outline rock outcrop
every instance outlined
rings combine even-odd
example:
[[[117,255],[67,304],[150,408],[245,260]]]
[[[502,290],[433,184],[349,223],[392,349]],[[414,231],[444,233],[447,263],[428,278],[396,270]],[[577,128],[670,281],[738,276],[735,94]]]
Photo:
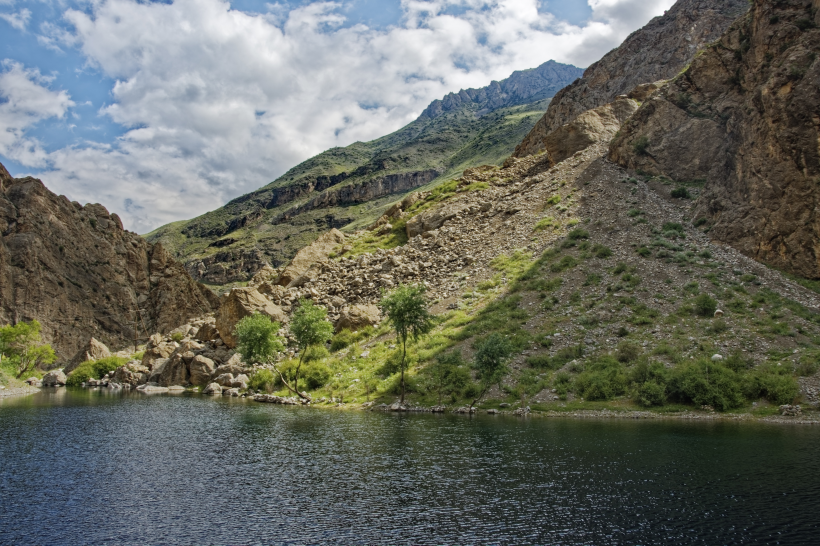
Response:
[[[64,372],[68,374],[79,366],[83,362],[91,360],[97,360],[111,356],[111,353],[107,346],[92,337],[87,344],[83,347],[75,354],[64,368]]]
[[[345,307],[341,311],[340,316],[336,324],[336,330],[348,329],[352,331],[357,331],[368,326],[375,326],[379,324],[381,320],[381,313],[379,307],[373,304],[357,304]]]
[[[691,62],[698,50],[721,36],[733,21],[747,10],[749,5],[748,0],[679,0],[667,13],[653,19],[643,27],[629,36],[621,45],[590,66],[581,78],[558,92],[550,103],[547,111],[515,151],[514,157],[524,157],[544,150],[543,141],[547,134],[572,121],[584,112],[612,102],[617,96],[628,93],[638,85],[672,78]]]
[[[667,84],[643,104],[612,144],[609,158],[624,166],[663,176],[682,182],[706,182],[695,206],[695,218],[710,225],[710,237],[730,244],[752,258],[805,277],[820,278],[820,218],[815,207],[820,195],[820,61],[815,60],[820,47],[820,15],[816,14],[820,3],[807,0],[757,1],[749,14],[736,22],[720,40],[705,50],[684,73]]]
[[[65,386],[67,379],[66,374],[61,370],[54,370],[44,375],[42,382],[42,386]]]
[[[222,303],[216,314],[216,326],[225,345],[231,348],[236,347],[237,340],[234,334],[234,328],[241,319],[256,313],[261,313],[282,324],[289,320],[283,310],[253,288],[233,288]]]
[[[286,287],[291,283],[307,272],[310,267],[317,262],[327,259],[330,253],[340,244],[344,243],[345,237],[339,230],[333,229],[322,235],[314,242],[299,251],[290,263],[283,271],[278,280],[278,284]]]
[[[148,243],[139,236],[124,230],[120,219],[98,204],[81,205],[49,191],[40,180],[30,178],[14,179],[3,169],[0,177],[0,323],[36,319],[41,321],[43,338],[54,347],[60,363],[69,361],[92,336],[109,347],[124,345],[134,338],[135,318],[139,337],[143,338],[154,331],[168,331],[189,319],[212,311],[219,300],[206,287],[193,281],[181,265],[170,257],[161,245]]]
[[[543,145],[551,166],[564,160],[594,144],[602,142],[608,143],[615,135],[620,128],[622,123],[627,119],[638,109],[639,103],[625,96],[621,96],[611,103],[585,112],[576,117],[573,121],[554,130],[544,138]]]

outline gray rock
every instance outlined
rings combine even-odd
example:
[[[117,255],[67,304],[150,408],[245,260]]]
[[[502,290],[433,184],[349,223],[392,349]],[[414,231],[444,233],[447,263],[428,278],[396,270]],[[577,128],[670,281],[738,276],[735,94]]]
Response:
[[[234,375],[230,373],[226,373],[218,376],[212,381],[221,386],[231,388],[234,380]]]
[[[63,370],[55,370],[50,372],[49,372],[43,377],[42,382],[42,386],[65,386],[67,378]]]
[[[212,395],[222,395],[222,387],[217,383],[214,382],[207,385],[203,391],[202,390],[203,394]]]

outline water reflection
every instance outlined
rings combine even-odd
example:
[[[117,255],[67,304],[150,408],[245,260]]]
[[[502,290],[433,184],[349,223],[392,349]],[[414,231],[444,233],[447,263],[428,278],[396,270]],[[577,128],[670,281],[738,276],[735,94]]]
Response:
[[[28,398],[0,402],[0,543],[225,544],[352,544],[693,543],[811,543],[818,531],[813,507],[818,494],[820,430],[809,427],[784,427],[726,423],[583,421],[342,412],[258,404],[238,399],[215,399],[192,395],[147,397],[137,393],[56,389]]]

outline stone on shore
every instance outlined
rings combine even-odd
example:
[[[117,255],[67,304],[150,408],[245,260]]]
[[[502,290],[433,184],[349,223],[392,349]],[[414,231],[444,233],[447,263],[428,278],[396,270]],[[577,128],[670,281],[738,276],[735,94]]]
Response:
[[[65,373],[61,370],[54,370],[49,372],[43,377],[42,382],[42,386],[65,386],[67,378]]]
[[[274,304],[254,288],[233,288],[225,298],[216,314],[216,326],[221,338],[227,347],[234,348],[238,341],[234,334],[235,325],[243,318],[256,313],[260,313],[281,324],[287,322],[288,318],[281,308]]]

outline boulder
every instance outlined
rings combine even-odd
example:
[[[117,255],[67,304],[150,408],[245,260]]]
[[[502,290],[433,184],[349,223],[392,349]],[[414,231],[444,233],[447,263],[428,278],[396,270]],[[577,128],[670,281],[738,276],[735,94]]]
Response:
[[[204,342],[213,341],[219,337],[219,332],[215,325],[211,323],[206,323],[199,328],[195,337],[196,340]]]
[[[207,385],[203,391],[202,390],[203,394],[214,395],[222,395],[222,387],[214,382]]]
[[[239,395],[239,389],[237,388],[228,388],[230,389],[223,390],[222,394],[223,396],[227,396],[238,397]]]
[[[189,383],[188,363],[186,361],[186,353],[177,352],[167,359],[159,359],[155,361],[155,365],[150,374],[148,381],[156,383],[161,386],[184,385]],[[191,353],[191,360],[193,356]]]
[[[114,371],[113,378],[114,381],[123,385],[129,385],[133,387],[139,386],[147,381],[150,370],[139,362],[141,361],[131,360],[124,365],[118,368]]]
[[[231,388],[234,380],[233,373],[225,373],[218,376],[213,381],[221,386]]]
[[[216,368],[214,361],[201,355],[197,355],[192,360],[189,366],[189,380],[192,385],[199,386],[204,386],[209,382]]]
[[[348,329],[352,331],[356,331],[367,326],[375,326],[379,324],[381,320],[381,316],[379,307],[373,304],[357,304],[344,307],[341,311],[340,317],[336,323],[336,330],[337,332],[343,329]]]
[[[241,375],[235,376],[231,384],[232,387],[242,390],[247,390],[248,386],[249,377],[245,374],[239,374]]]
[[[49,372],[43,377],[42,382],[42,386],[64,386],[67,380],[66,375],[62,370],[54,370]]]
[[[162,387],[155,384],[144,384],[137,387],[136,391],[146,394],[150,394],[165,393],[169,392],[169,387]]]
[[[34,387],[42,386],[42,381],[36,377],[32,376],[25,380],[25,383],[29,385],[30,386],[36,386]]]
[[[412,238],[423,233],[437,229],[443,225],[449,220],[465,212],[469,209],[469,205],[461,202],[455,202],[453,203],[447,203],[440,207],[426,211],[411,218],[406,224],[406,230],[408,238]]]
[[[266,315],[275,321],[282,323],[287,322],[287,316],[280,307],[273,303],[253,288],[233,288],[221,305],[216,314],[216,326],[224,343],[231,348],[236,347],[237,340],[233,332],[236,325],[241,319],[257,312]]]
[[[170,331],[168,334],[169,337],[173,337],[176,334],[180,334],[183,338],[188,336],[193,328],[190,324],[185,324]]]
[[[111,352],[104,344],[92,337],[87,344],[78,351],[64,368],[64,373],[69,374],[83,362],[91,360],[97,360],[111,356]]]
[[[267,264],[265,264],[257,271],[247,285],[256,289],[264,283],[275,282],[279,275],[279,271]]]
[[[345,239],[343,234],[338,230],[334,228],[321,236],[311,244],[306,247],[301,249],[294,257],[290,264],[284,269],[279,278],[278,283],[283,286],[287,286],[293,281],[305,273],[311,265],[327,258],[337,245],[343,243]]]
[[[157,366],[157,361],[168,358],[177,350],[177,344],[173,342],[164,342],[160,341],[157,345],[148,344],[144,353],[142,361],[143,365],[153,370]]]

